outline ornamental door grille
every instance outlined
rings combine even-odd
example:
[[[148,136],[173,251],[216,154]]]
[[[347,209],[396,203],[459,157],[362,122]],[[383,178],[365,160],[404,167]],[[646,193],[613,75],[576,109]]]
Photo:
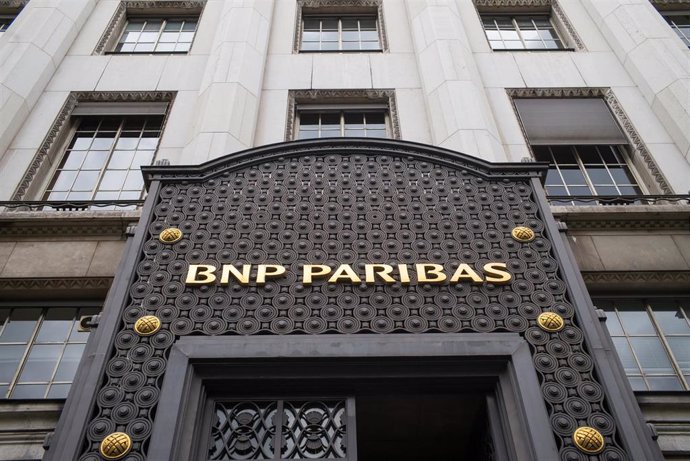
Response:
[[[348,429],[354,432],[354,398],[347,399],[305,400],[282,400],[220,401],[215,403],[208,454],[208,460],[219,461],[264,459],[269,460],[311,459],[332,460],[355,460],[354,456],[348,457]]]

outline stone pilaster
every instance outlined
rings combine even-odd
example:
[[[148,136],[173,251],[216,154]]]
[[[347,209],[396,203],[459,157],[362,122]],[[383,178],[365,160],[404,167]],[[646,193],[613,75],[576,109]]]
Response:
[[[221,16],[199,92],[199,100],[196,118],[195,134],[192,142],[185,150],[184,163],[199,163],[229,153],[252,147],[256,126],[273,10],[273,0],[254,0],[238,1],[222,1]]]
[[[421,0],[406,0],[407,8],[417,61],[422,81],[422,88],[426,99],[433,144],[455,150],[491,161],[506,161],[505,155],[472,52],[455,2],[451,0],[439,0],[432,2]]]

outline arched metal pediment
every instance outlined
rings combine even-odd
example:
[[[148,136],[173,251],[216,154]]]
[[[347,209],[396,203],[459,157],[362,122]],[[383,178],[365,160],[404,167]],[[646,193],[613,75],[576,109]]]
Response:
[[[395,159],[400,158],[431,163],[449,168],[466,171],[471,175],[487,179],[540,177],[544,175],[548,164],[539,162],[519,163],[491,163],[476,157],[443,148],[407,141],[370,138],[324,138],[276,143],[226,155],[199,165],[180,165],[160,167],[154,166],[146,166],[142,168],[147,184],[154,179],[164,182],[177,181],[199,181],[219,177],[226,173],[267,163],[307,157],[321,158],[329,156],[338,156],[351,158],[364,157],[371,159]]]

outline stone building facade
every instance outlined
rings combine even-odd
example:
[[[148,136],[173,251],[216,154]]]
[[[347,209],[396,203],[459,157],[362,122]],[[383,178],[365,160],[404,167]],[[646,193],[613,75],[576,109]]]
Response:
[[[144,227],[155,224],[152,196],[166,200],[166,174],[182,182],[170,184],[194,198],[185,181],[206,181],[208,171],[230,171],[237,160],[266,154],[268,168],[291,168],[276,152],[290,152],[290,141],[344,158],[362,148],[407,161],[408,169],[424,172],[421,157],[434,164],[452,151],[464,154],[438,170],[464,168],[481,176],[502,169],[541,179],[555,222],[545,238],[559,248],[557,256],[573,299],[584,286],[594,302],[578,302],[579,325],[599,366],[617,351],[621,362],[611,361],[612,376],[597,368],[606,389],[626,374],[619,395],[608,396],[620,433],[622,415],[645,419],[629,435],[608,436],[612,449],[590,458],[690,460],[690,1],[653,0],[8,0],[0,1],[0,389],[0,460],[43,459],[99,459],[97,452],[63,444],[72,415],[92,415],[104,374],[87,377],[90,361],[106,360],[118,330],[119,313],[100,312],[104,305],[127,312],[112,280],[134,284],[131,248],[145,243]],[[532,438],[544,451],[518,446],[483,459],[545,459],[557,451],[562,459],[584,459],[567,437],[557,442]],[[433,335],[413,335],[409,324],[388,330],[381,328],[409,356],[434,356]],[[287,345],[251,336],[240,346],[237,334],[213,337],[235,341],[235,361],[254,346],[257,355]],[[155,429],[130,456],[153,459],[165,452]],[[388,138],[391,144],[322,144],[308,139],[338,137]],[[386,345],[364,334],[350,346],[364,355]],[[191,355],[205,348],[193,334],[185,346]],[[475,336],[451,329],[466,350]],[[314,348],[338,356],[314,336]],[[227,359],[199,352],[202,362]],[[70,412],[54,432],[65,404]],[[75,376],[81,393],[68,393]],[[85,440],[102,440],[107,433],[91,434]],[[84,350],[93,352],[76,371]],[[237,459],[228,451],[214,459]],[[635,437],[642,452],[630,452]],[[150,165],[145,182],[139,167]],[[625,399],[633,393],[639,408]],[[141,314],[160,312],[149,305]],[[303,261],[318,264],[313,254]],[[207,350],[225,347],[216,341]]]

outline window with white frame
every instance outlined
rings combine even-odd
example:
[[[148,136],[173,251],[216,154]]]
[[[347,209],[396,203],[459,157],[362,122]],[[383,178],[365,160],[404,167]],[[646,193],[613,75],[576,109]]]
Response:
[[[114,51],[116,53],[186,53],[190,50],[197,28],[198,18],[194,17],[180,18],[142,18],[132,17],[127,20]]]
[[[79,328],[80,317],[96,315],[101,309],[97,307],[22,307],[0,308],[0,398],[23,399],[66,398],[85,347],[89,332]]]
[[[506,15],[482,14],[481,19],[488,40],[493,50],[551,50],[566,49],[565,44],[559,35],[548,14],[522,14]]]
[[[302,16],[302,31],[300,51],[378,51],[382,49],[377,15],[344,15],[312,16]]]
[[[73,115],[73,128],[59,163],[44,193],[43,199],[53,201],[136,200],[141,198],[143,191],[143,179],[140,169],[141,165],[150,165],[154,158],[161,134],[166,104],[112,105],[106,104],[84,104],[76,109]],[[124,115],[110,114],[121,110]]]
[[[625,371],[634,390],[668,391],[673,390],[690,390],[688,384],[690,380],[690,298],[650,298],[648,299],[594,299],[595,305],[607,312],[606,325]]]
[[[662,15],[670,26],[686,46],[690,47],[690,12],[685,11],[679,12],[663,11]]]
[[[305,139],[335,137],[363,137],[386,138],[390,137],[388,114],[387,109],[383,106],[340,108],[320,108],[319,107],[298,107],[297,114],[297,128],[296,139]]]
[[[595,204],[598,200],[588,198],[601,196],[603,200],[609,201],[621,196],[635,197],[641,195],[643,191],[628,158],[628,141],[603,99],[595,98],[518,98],[514,101],[529,143],[536,160],[550,162],[550,167],[547,176],[545,187],[552,204],[570,205]]]

